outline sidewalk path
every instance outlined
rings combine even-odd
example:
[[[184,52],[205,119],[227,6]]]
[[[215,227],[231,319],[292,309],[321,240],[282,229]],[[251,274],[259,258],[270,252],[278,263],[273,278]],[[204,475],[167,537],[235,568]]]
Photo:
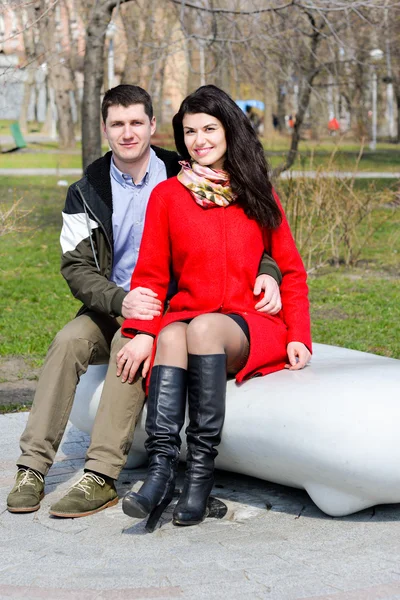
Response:
[[[357,179],[369,179],[373,178],[394,179],[400,179],[400,172],[361,172],[353,173],[349,171],[317,172],[318,171],[286,171],[279,176],[283,179],[304,177],[311,178],[321,177],[332,178],[340,178],[342,179],[355,177]],[[71,175],[78,176],[82,176],[82,170],[77,168],[61,168],[57,169],[53,168],[45,168],[35,169],[33,168],[19,169],[8,168],[4,169],[0,169],[0,176],[50,176],[66,176]]]
[[[71,426],[66,433],[54,466],[47,477],[46,496],[38,513],[15,515],[5,509],[7,494],[13,483],[14,462],[18,455],[18,440],[26,422],[27,412],[0,416],[0,462],[3,470],[0,479],[0,540],[2,551],[0,566],[0,598],[18,600],[135,600],[139,599],[228,600],[392,600],[400,598],[400,505],[389,505],[367,510],[350,517],[333,519],[321,513],[303,491],[267,483],[251,478],[223,472],[217,472],[215,492],[229,507],[228,515],[222,520],[208,519],[199,526],[183,528],[174,527],[171,522],[171,510],[166,514],[161,527],[152,534],[146,533],[140,520],[131,519],[122,513],[121,504],[87,518],[62,520],[48,517],[48,508],[80,475],[89,438]],[[146,473],[143,469],[122,472],[118,486],[119,495],[123,495],[133,483],[137,488]]]

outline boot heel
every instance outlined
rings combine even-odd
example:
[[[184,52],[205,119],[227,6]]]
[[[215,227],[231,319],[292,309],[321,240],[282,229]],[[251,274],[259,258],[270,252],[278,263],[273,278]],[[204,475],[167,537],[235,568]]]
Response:
[[[149,514],[150,510],[146,501],[146,499],[140,496],[134,492],[130,492],[123,498],[122,505],[123,512],[127,515],[133,518],[144,518]]]
[[[163,513],[170,503],[173,497],[169,497],[164,499],[161,503],[154,507],[150,514],[145,526],[145,530],[150,533],[153,533],[157,524]]]

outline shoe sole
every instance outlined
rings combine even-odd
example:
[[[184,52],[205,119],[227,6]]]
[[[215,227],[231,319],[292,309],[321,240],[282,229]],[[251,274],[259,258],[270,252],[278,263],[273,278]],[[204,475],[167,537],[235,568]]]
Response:
[[[33,512],[37,511],[40,507],[40,502],[33,507],[9,507],[7,504],[7,510],[12,513],[26,513]],[[44,498],[44,491],[40,496],[40,501]]]
[[[190,521],[188,520],[182,521],[174,517],[172,518],[173,525],[178,526],[183,526],[181,527],[188,526],[197,525],[203,522],[209,515],[209,510],[207,509],[205,514],[203,518],[200,520],[196,520]]]
[[[172,521],[174,526],[178,526],[181,527],[197,525],[201,523],[205,520],[205,518],[200,521],[199,520],[193,521],[181,521],[174,519]]]
[[[133,518],[144,518],[149,515],[149,511],[142,507],[142,506],[136,499],[129,497],[124,497],[122,505],[122,509],[125,514]]]
[[[77,513],[65,513],[49,510],[49,514],[56,517],[63,518],[78,518],[92,515],[117,504],[120,498],[116,498],[96,509],[89,511]]]

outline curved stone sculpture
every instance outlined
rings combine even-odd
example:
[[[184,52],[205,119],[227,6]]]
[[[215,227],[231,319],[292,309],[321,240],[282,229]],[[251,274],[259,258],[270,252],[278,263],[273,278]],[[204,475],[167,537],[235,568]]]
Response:
[[[400,361],[379,356],[337,347],[315,344],[311,366],[299,372],[282,371],[238,385],[232,380],[227,383],[227,408],[222,440],[216,464],[218,468],[253,476],[281,484],[305,489],[320,509],[331,516],[343,516],[377,504],[400,502]],[[77,390],[71,421],[76,427],[90,433],[100,397],[106,366],[91,366],[82,378]],[[146,461],[143,445],[146,435],[144,429],[145,417],[144,410],[137,426],[128,466],[133,469]]]

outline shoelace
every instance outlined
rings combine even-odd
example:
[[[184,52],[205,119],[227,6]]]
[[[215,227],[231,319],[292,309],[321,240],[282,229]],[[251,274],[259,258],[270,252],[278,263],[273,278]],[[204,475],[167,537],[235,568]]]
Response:
[[[18,484],[17,488],[19,492],[21,491],[21,487],[27,485],[35,486],[35,478],[41,482],[42,483],[44,483],[44,479],[42,475],[32,470],[28,469],[23,469],[19,468],[17,472],[17,476],[18,478],[18,473],[23,472],[25,473],[21,480]]]
[[[77,489],[84,492],[85,496],[89,496],[91,489],[91,484],[94,482],[103,487],[105,484],[105,480],[101,477],[93,473],[85,473],[79,481],[70,488],[72,489]]]

